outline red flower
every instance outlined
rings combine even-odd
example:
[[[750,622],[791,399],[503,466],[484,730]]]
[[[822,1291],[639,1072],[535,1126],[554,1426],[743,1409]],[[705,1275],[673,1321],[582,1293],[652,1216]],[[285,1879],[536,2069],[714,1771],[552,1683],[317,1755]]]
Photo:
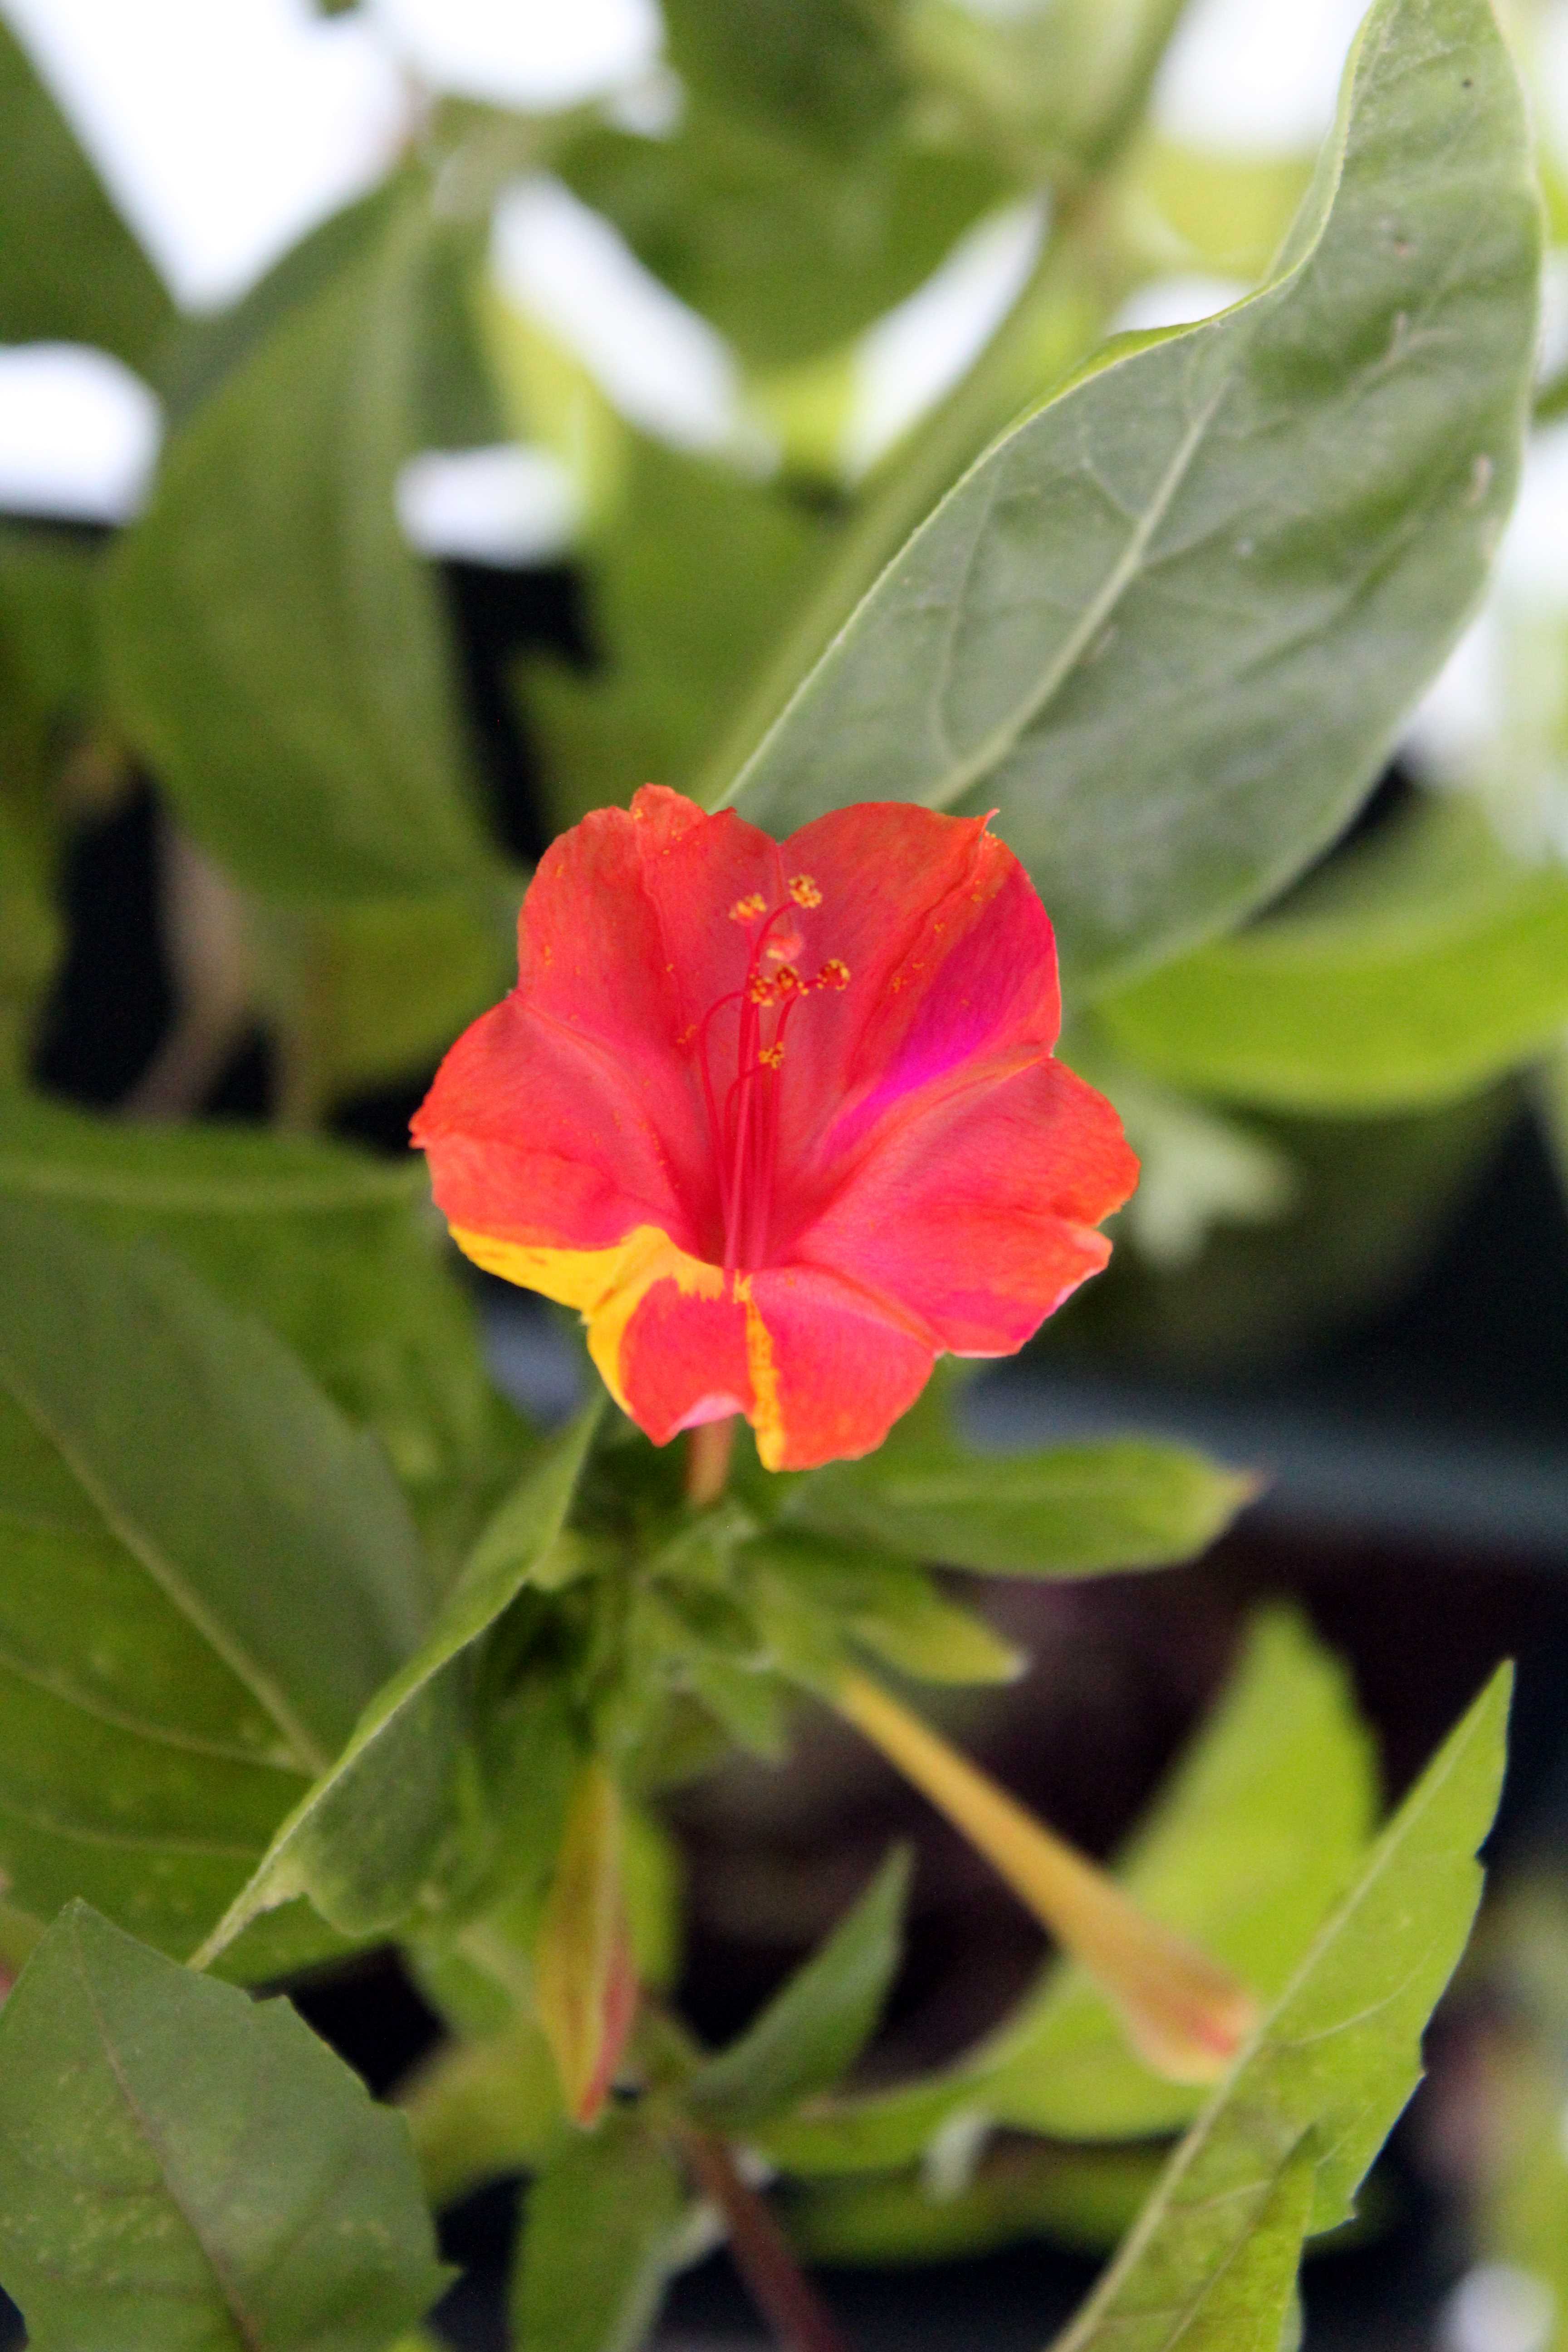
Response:
[[[631,807],[596,812],[557,841],[542,859],[520,919],[520,984],[453,1045],[413,1127],[456,1240],[479,1265],[583,1311],[594,1358],[616,1399],[658,1444],[704,1422],[743,1412],[771,1469],[796,1469],[870,1451],[920,1393],[938,1353],[1012,1353],[1110,1252],[1095,1228],[1131,1191],[1137,1168],[1110,1105],[1051,1055],[1060,1013],[1052,930],[1025,870],[984,824],[894,803],[835,811],[779,845],[731,812],[710,816],[677,793],[649,785]]]

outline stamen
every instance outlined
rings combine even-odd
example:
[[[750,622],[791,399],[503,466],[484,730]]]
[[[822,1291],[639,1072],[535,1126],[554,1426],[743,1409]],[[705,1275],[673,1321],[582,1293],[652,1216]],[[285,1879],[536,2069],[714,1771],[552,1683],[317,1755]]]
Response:
[[[850,976],[847,965],[833,957],[807,982],[796,962],[805,942],[790,919],[793,908],[816,908],[824,898],[813,877],[802,873],[784,883],[784,897],[771,909],[762,891],[739,898],[728,908],[728,919],[747,929],[750,952],[740,986],[718,999],[695,1024],[696,1054],[716,1172],[724,1268],[729,1274],[766,1262],[780,1131],[779,1074],[785,1057],[784,1034],[796,1005],[815,988],[844,989]],[[721,1098],[710,1056],[710,1034],[716,1014],[731,1003],[737,1006],[735,1076]],[[771,1006],[776,1015],[770,1024],[763,1018]]]

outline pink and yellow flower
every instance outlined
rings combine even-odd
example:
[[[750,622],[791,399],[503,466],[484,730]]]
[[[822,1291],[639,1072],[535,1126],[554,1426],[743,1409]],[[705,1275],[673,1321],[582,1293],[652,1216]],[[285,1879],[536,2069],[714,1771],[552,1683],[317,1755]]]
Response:
[[[648,785],[626,811],[596,812],[558,840],[543,857],[521,914],[519,985],[453,1045],[413,1127],[456,1240],[479,1265],[582,1311],[593,1357],[616,1402],[655,1440],[743,1412],[769,1468],[799,1469],[870,1451],[921,1391],[936,1356],[1013,1353],[1110,1252],[1096,1226],[1131,1192],[1137,1168],[1110,1105],[1054,1057],[1060,1005],[1052,927],[1019,862],[984,824],[895,803],[834,811],[780,845],[731,813],[709,815],[677,793]]]

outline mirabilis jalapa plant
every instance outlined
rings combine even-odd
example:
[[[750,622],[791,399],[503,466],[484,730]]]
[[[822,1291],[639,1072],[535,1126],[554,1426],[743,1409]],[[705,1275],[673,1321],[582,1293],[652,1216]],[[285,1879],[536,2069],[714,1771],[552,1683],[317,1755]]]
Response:
[[[1258,289],[1203,324],[1095,347],[1081,309],[1142,105],[1174,8],[1056,9],[1046,89],[1005,28],[931,0],[882,36],[823,1],[809,13],[855,118],[817,122],[811,184],[831,183],[843,138],[940,119],[968,160],[920,146],[897,166],[994,202],[1001,169],[1055,195],[1059,218],[1010,327],[862,510],[698,797],[655,784],[561,831],[522,898],[519,985],[453,1044],[415,1125],[438,1207],[468,1257],[581,1313],[604,1392],[552,1437],[519,1430],[487,1388],[404,1176],[301,1135],[131,1129],[16,1093],[0,1103],[0,1845],[6,1958],[24,1966],[0,2020],[0,2276],[39,2348],[408,2352],[441,2288],[429,2209],[498,2174],[529,2175],[511,2307],[522,2352],[630,2352],[674,2272],[721,2231],[785,2344],[833,2341],[801,2263],[986,2244],[1022,2224],[1120,2249],[1062,2347],[1269,2347],[1289,2340],[1302,2242],[1339,2224],[1418,2074],[1420,2032],[1466,1939],[1501,1766],[1506,1682],[1486,1689],[1378,1836],[1364,1741],[1334,1665],[1293,1620],[1265,1618],[1139,1839],[1110,1872],[1077,1853],[968,1761],[902,1686],[1006,1680],[1021,1661],[931,1569],[1072,1576],[1190,1558],[1255,1489],[1182,1448],[1122,1440],[984,1460],[961,1437],[949,1359],[1011,1354],[1108,1255],[1101,1227],[1134,1186],[1128,1040],[1179,1034],[1195,970],[1335,841],[1478,594],[1513,490],[1532,349],[1540,225],[1519,89],[1488,0],[1376,0],[1351,58],[1334,135]],[[459,778],[424,579],[391,531],[395,467],[419,437],[426,319],[467,179],[516,147],[461,112],[385,189],[307,247],[185,366],[159,485],[94,584],[102,707],[251,909],[301,1112],[324,1049],[301,975],[388,939],[377,970],[414,989],[499,879]],[[659,1791],[738,1745],[786,1764],[792,1707],[836,1709],[943,1810],[1046,1924],[1063,1955],[997,2031],[936,2074],[868,2090],[853,2074],[897,1969],[907,1862],[895,1853],[820,1948],[727,2049],[702,2049],[672,1998],[675,1888]],[[600,122],[559,125],[561,172],[721,300],[718,248],[661,246],[648,174],[668,170],[700,228],[702,136],[767,179],[766,63],[801,58],[765,9],[738,52],[724,11],[670,0],[690,125],[628,153]],[[393,2114],[260,1985],[391,1938],[451,2032]],[[470,957],[444,1045],[500,986]],[[658,761],[640,752],[584,799],[611,801]],[[4,820],[25,845],[47,833],[26,795]],[[1058,942],[1070,1025],[1058,1059]]]

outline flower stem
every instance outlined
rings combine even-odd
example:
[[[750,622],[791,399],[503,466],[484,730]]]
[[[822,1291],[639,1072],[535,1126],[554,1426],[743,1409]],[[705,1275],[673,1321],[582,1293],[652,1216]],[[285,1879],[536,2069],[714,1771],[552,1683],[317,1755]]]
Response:
[[[989,1778],[865,1675],[850,1673],[834,1694],[837,1707],[982,1852],[1067,1951],[1085,1968],[1117,2008],[1132,2043],[1148,2064],[1172,2080],[1200,2083],[1223,2074],[1257,2021],[1257,2003],[1235,1977],[1184,1937],[1143,1915],[1106,1873],[1047,1829]]]
[[[737,1415],[731,1415],[700,1424],[689,1432],[686,1457],[685,1489],[687,1499],[696,1508],[705,1507],[719,1500],[727,1484],[736,1431]]]
[[[775,2334],[782,2352],[847,2352],[844,2340],[801,2268],[772,2210],[742,2175],[724,2139],[684,2124],[679,2128],[680,2146],[697,2182],[722,2215],[731,2256],[755,2305]]]

